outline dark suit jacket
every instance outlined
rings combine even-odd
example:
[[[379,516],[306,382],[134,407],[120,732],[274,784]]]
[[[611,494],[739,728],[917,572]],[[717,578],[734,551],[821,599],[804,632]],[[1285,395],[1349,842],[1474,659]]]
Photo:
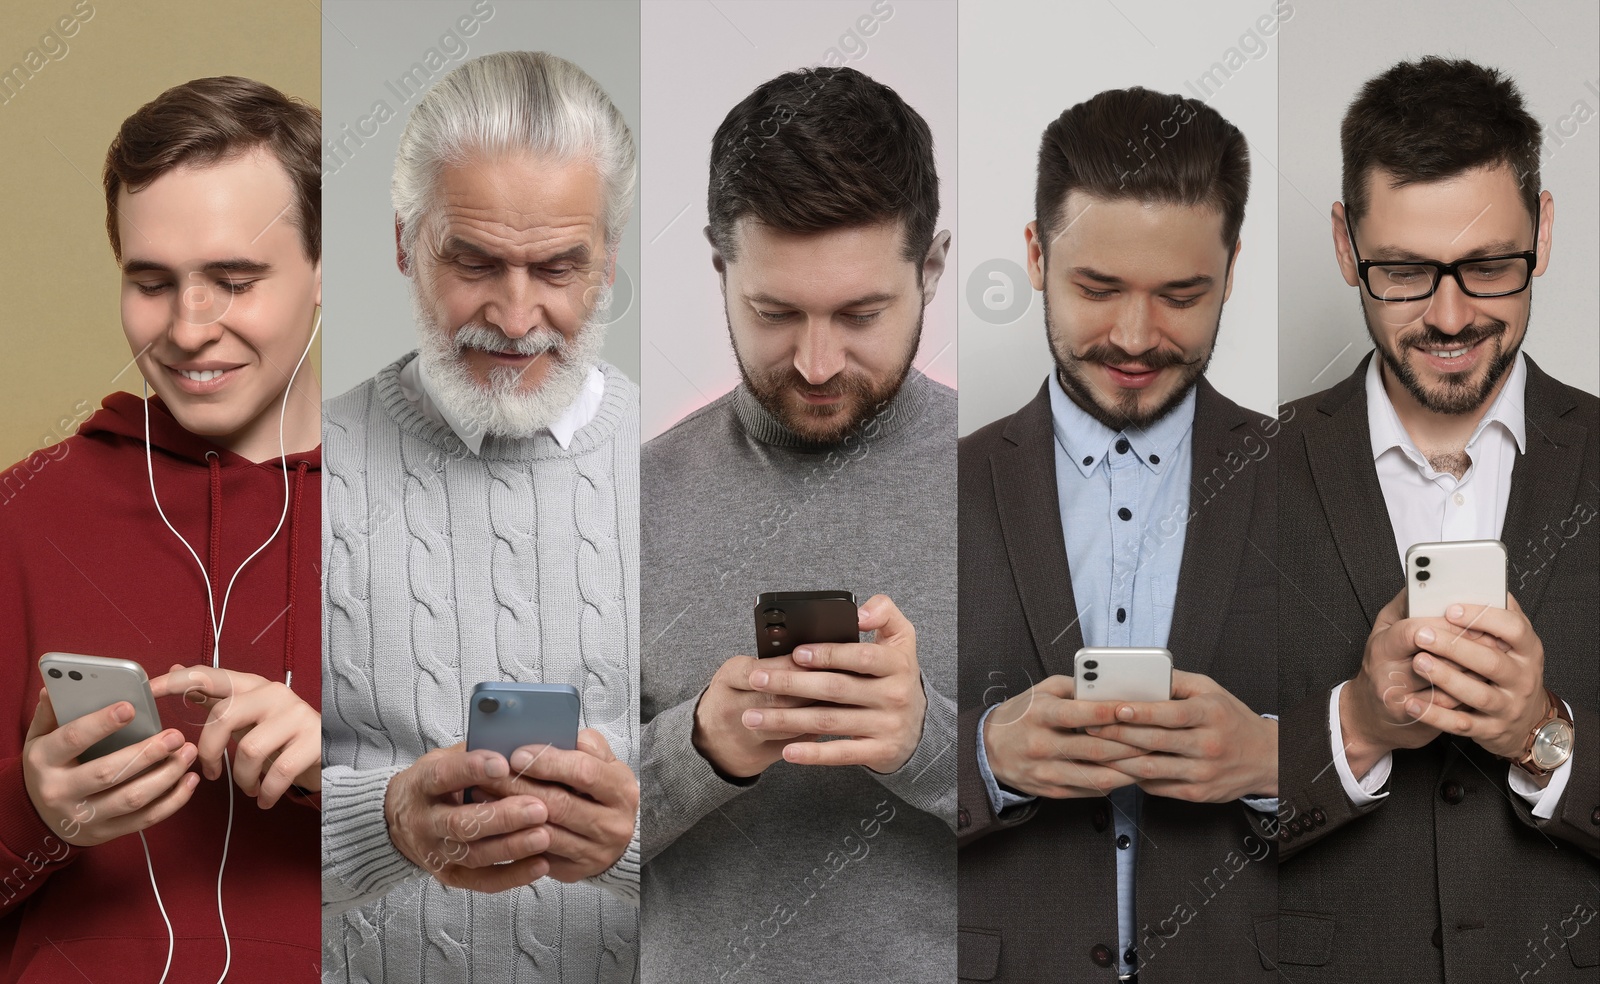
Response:
[[[1111,981],[1117,944],[1116,851],[1109,804],[1105,798],[1038,801],[994,815],[976,764],[976,727],[984,710],[1053,674],[1073,674],[1072,657],[1082,644],[1060,518],[1048,384],[1025,408],[959,441],[959,576],[959,977],[965,981]],[[1209,675],[1259,713],[1276,711],[1275,455],[1269,452],[1278,424],[1233,404],[1202,379],[1197,389],[1188,523],[1169,642],[1176,668]],[[1141,984],[1271,980],[1276,901],[1272,842],[1276,821],[1237,802],[1204,806],[1149,795],[1142,813],[1136,897]]]
[[[1297,982],[1587,982],[1600,981],[1600,868],[1591,857],[1600,851],[1600,599],[1600,400],[1550,378],[1529,360],[1525,402],[1527,448],[1516,460],[1502,535],[1509,557],[1509,585],[1545,646],[1545,682],[1576,711],[1573,774],[1554,819],[1536,821],[1525,801],[1507,788],[1507,764],[1468,740],[1444,734],[1422,749],[1395,751],[1387,799],[1358,810],[1346,796],[1331,761],[1327,708],[1330,688],[1356,674],[1374,617],[1404,586],[1404,573],[1371,454],[1364,383],[1367,361],[1338,386],[1285,407],[1280,523],[1281,691],[1286,710],[1280,730],[1282,801],[1279,955],[1285,979]]]

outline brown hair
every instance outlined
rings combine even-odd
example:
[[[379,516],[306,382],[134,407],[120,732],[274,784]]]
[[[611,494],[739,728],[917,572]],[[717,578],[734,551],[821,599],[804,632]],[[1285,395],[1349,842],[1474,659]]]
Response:
[[[321,231],[321,117],[318,109],[258,81],[235,76],[198,79],[168,89],[125,120],[108,149],[103,174],[107,208],[106,226],[114,254],[121,261],[117,198],[122,187],[135,193],[177,166],[211,165],[258,147],[268,147],[288,173],[296,193],[290,221],[300,232],[306,256],[314,262],[320,261]]]
[[[919,265],[930,248],[939,209],[938,183],[931,132],[925,120],[891,88],[854,69],[825,67],[787,73],[762,84],[730,111],[715,133],[711,150],[708,213],[712,242],[730,261],[733,257],[732,226],[747,215],[784,232],[807,233],[891,220],[901,221],[904,231],[902,257]]]
[[[1048,246],[1069,192],[1078,188],[1097,197],[1215,207],[1223,216],[1222,241],[1230,251],[1236,246],[1244,215],[1251,174],[1247,141],[1237,128],[1200,100],[1135,87],[1104,91],[1064,111],[1044,132],[1039,150],[1035,208],[1039,239]]]
[[[1541,127],[1527,111],[1517,85],[1501,72],[1464,60],[1428,56],[1414,62],[1401,62],[1366,83],[1347,111],[1340,130],[1343,161],[1342,193],[1346,214],[1353,224],[1368,210],[1366,178],[1370,170],[1381,169],[1391,177],[1391,187],[1447,179],[1481,167],[1508,165],[1516,177],[1523,202],[1533,218],[1538,214]]]

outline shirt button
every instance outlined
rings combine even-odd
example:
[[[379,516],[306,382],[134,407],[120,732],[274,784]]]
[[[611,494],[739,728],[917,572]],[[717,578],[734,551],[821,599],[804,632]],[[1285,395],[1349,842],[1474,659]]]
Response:
[[[1458,492],[1453,495],[1453,500],[1456,505],[1463,505],[1465,501],[1464,496]]]
[[[1159,456],[1155,454],[1149,455],[1149,460],[1151,464],[1159,464],[1160,460]]]
[[[1097,965],[1103,967],[1110,967],[1112,960],[1112,952],[1110,948],[1104,944],[1095,944],[1091,949],[1090,954],[1091,960]]]
[[[1132,516],[1132,512],[1126,507],[1120,507],[1117,514],[1119,518],[1125,521],[1131,520]]]
[[[1094,458],[1091,456],[1087,456],[1082,459],[1082,463],[1085,467],[1092,465]]]
[[[1124,608],[1118,608],[1116,615],[1118,623],[1123,623],[1126,619],[1126,612]]]
[[[1123,963],[1130,965],[1137,965],[1138,955],[1135,948],[1131,947],[1123,953]]]
[[[1124,438],[1119,438],[1115,446],[1115,450],[1119,453],[1126,453],[1130,447],[1129,442]]]
[[[1129,836],[1125,834],[1120,834],[1116,841],[1116,845],[1119,850],[1125,850],[1129,848],[1131,844],[1131,840]]]

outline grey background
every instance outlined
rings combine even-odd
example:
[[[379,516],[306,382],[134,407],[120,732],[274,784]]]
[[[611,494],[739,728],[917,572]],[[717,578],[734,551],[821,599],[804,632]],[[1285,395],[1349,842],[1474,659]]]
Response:
[[[956,386],[955,314],[960,279],[955,275],[962,235],[956,230],[956,6],[953,0],[650,0],[642,5],[644,92],[643,209],[641,213],[645,266],[640,293],[650,324],[643,338],[643,440],[648,440],[739,383],[705,228],[710,139],[728,111],[758,85],[782,72],[825,64],[845,64],[893,87],[929,124],[935,142],[942,205],[937,228],[953,232],[950,266],[928,308],[916,366],[938,381]],[[881,13],[871,35],[841,42],[876,7]]]
[[[1556,202],[1551,263],[1532,288],[1535,294],[1525,351],[1561,380],[1590,392],[1600,392],[1600,299],[1596,293],[1598,235],[1597,133],[1600,123],[1600,7],[1591,0],[1480,4],[1465,8],[1454,2],[1393,3],[1388,0],[1344,0],[1340,3],[1301,3],[1284,30],[1280,82],[1282,106],[1281,257],[1281,399],[1285,402],[1325,389],[1349,373],[1372,346],[1359,313],[1357,289],[1345,285],[1335,261],[1330,220],[1331,204],[1340,198],[1339,122],[1361,85],[1396,62],[1429,54],[1467,58],[1506,71],[1518,82],[1531,113],[1548,129],[1582,102],[1590,119],[1559,147],[1547,140],[1540,176]]]
[[[960,18],[962,225],[965,240],[960,269],[961,434],[1019,409],[1032,396],[1054,367],[1044,335],[1042,299],[1026,280],[1024,226],[1032,220],[1038,145],[1044,128],[1064,110],[1104,89],[1138,86],[1203,98],[1189,88],[1274,6],[1270,0],[1226,0],[1197,4],[1185,2],[1064,4],[1039,1],[962,3]],[[1245,63],[1206,101],[1246,135],[1252,158],[1252,179],[1232,297],[1226,306],[1208,378],[1225,394],[1249,408],[1270,414],[1277,405],[1277,240],[1278,50],[1281,33],[1267,38],[1263,55]],[[984,319],[982,288],[1005,286],[989,278],[991,261],[1016,265],[994,272],[1014,279],[1012,299],[1027,310],[1001,309],[1017,319],[1004,325]]]
[[[639,3],[634,0],[591,2],[555,0],[411,0],[402,4],[353,0],[325,0],[323,7],[323,111],[325,147],[323,189],[324,394],[331,398],[353,387],[417,344],[406,278],[397,271],[389,187],[399,137],[418,96],[406,100],[387,87],[436,47],[447,62],[429,81],[434,81],[467,59],[498,50],[545,50],[574,62],[597,80],[620,110],[638,142],[640,131]],[[639,314],[636,302],[639,265],[638,200],[619,249],[616,297],[603,356],[633,379],[639,379]],[[351,141],[332,156],[325,141],[359,129],[381,99],[395,116],[358,147]],[[461,17],[491,13],[474,36],[440,45]]]

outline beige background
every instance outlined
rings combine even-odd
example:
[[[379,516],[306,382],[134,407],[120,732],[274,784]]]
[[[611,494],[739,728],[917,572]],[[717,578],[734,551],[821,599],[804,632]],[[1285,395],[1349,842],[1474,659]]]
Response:
[[[0,76],[26,66],[31,49],[44,63],[31,75],[0,77],[0,297],[5,312],[0,345],[0,462],[5,466],[70,435],[107,394],[119,389],[139,393],[142,383],[119,323],[119,273],[107,240],[100,174],[108,145],[125,117],[169,87],[196,78],[230,74],[252,77],[320,107],[321,12],[314,0],[268,5],[229,0],[201,4],[184,0],[8,0],[0,6]],[[80,21],[72,37],[51,37],[63,17]],[[320,351],[311,356],[320,374]]]

